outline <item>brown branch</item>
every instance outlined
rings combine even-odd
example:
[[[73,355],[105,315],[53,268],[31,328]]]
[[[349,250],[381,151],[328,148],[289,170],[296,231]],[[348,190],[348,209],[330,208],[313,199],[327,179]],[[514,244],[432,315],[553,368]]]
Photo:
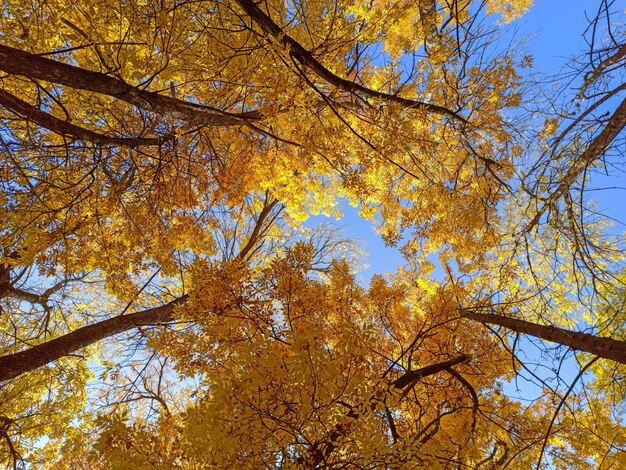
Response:
[[[77,89],[114,97],[145,110],[187,121],[195,125],[214,126],[233,126],[245,124],[251,120],[257,120],[262,118],[262,113],[258,111],[253,111],[241,113],[232,113],[208,106],[188,102],[153,92],[143,90],[108,75],[69,65],[4,45],[0,45],[0,70],[8,73],[25,77],[36,80],[41,80]]]
[[[594,69],[586,73],[584,77],[584,83],[579,93],[580,97],[584,96],[586,89],[592,84],[599,79],[606,69],[613,66],[626,57],[626,44],[623,44],[618,47],[616,52],[605,59]]]
[[[11,281],[11,266],[4,263],[0,263],[0,299],[4,298],[10,290],[12,286]]]
[[[470,359],[470,357],[466,355],[461,355],[453,359],[430,365],[423,368],[410,371],[407,372],[393,382],[391,385],[397,389],[402,389],[417,382],[423,378],[451,368]]]
[[[538,324],[493,313],[487,314],[479,313],[473,310],[465,309],[460,312],[461,317],[487,324],[498,325],[516,332],[528,335],[569,347],[575,350],[587,352],[602,358],[626,364],[626,342],[617,340],[607,337],[601,337],[589,334],[577,332],[556,327]]]
[[[237,259],[244,260],[257,243],[266,219],[270,212],[275,207],[279,200],[273,200],[271,203],[266,200],[264,204],[263,208],[259,214],[252,232],[247,242],[241,249],[238,255],[237,254]]]
[[[54,339],[32,347],[26,350],[0,357],[0,381],[8,380],[43,366],[60,358],[66,356],[103,339],[140,326],[156,325],[171,322],[173,318],[174,308],[185,303],[189,295],[184,295],[162,306],[137,312],[131,314],[118,316],[90,325],[86,326]]]
[[[470,394],[473,403],[472,408],[473,418],[472,423],[471,434],[473,435],[475,431],[478,411],[479,409],[479,401],[478,396],[473,386],[460,374],[454,370],[450,368],[447,372],[463,385]]]
[[[385,402],[385,411],[387,419],[390,429],[394,444],[398,441],[401,437],[398,432],[397,429],[393,416],[389,408]]]
[[[103,144],[132,147],[162,145],[169,137],[159,138],[137,138],[113,137],[104,135],[78,126],[47,113],[11,94],[0,88],[0,104],[10,111],[51,131],[64,137],[68,137],[98,144]]]
[[[415,437],[412,441],[416,441],[419,442],[420,446],[423,445],[434,437],[439,431],[442,417],[450,413],[450,411],[442,412],[443,404],[439,404],[437,408],[437,417],[427,424]]]
[[[536,226],[544,213],[556,203],[588,167],[593,165],[603,154],[626,125],[626,99],[624,99],[610,118],[603,129],[589,145],[582,154],[572,165],[566,173],[557,189],[549,196],[543,205],[537,212],[531,221],[524,230],[523,233],[529,233],[532,228]]]
[[[23,300],[32,304],[40,304],[44,305],[48,299],[45,295],[41,294],[34,293],[17,288],[11,285],[4,291],[4,296],[8,297],[12,297],[16,299]]]
[[[262,29],[265,34],[271,36],[284,46],[288,48],[292,57],[301,64],[311,70],[328,83],[340,89],[353,93],[360,93],[368,97],[402,105],[407,108],[423,109],[430,113],[450,118],[463,124],[468,124],[467,120],[457,113],[445,107],[420,101],[404,98],[394,95],[374,90],[349,80],[340,77],[321,64],[317,59],[299,43],[292,38],[251,0],[236,0],[236,2],[251,19],[255,23]]]

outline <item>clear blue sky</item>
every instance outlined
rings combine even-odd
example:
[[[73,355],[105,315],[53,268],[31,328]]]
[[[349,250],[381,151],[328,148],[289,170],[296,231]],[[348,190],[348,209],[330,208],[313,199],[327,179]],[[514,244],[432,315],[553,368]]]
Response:
[[[558,72],[566,61],[570,57],[586,50],[586,44],[582,34],[589,23],[585,17],[585,10],[588,17],[593,17],[597,10],[599,2],[591,0],[538,0],[528,13],[522,18],[516,22],[519,26],[521,31],[532,38],[527,45],[528,49],[535,57],[535,69],[540,72],[549,74]]]

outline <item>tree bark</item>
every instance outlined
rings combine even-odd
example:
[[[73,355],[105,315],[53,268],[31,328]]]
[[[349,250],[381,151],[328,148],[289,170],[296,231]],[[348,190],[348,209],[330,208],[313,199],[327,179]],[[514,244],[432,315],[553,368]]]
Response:
[[[458,356],[458,357],[442,362],[423,367],[423,368],[408,371],[398,378],[392,383],[393,387],[397,389],[403,389],[419,381],[423,378],[444,371],[448,370],[457,365],[469,360],[471,356],[463,355]]]
[[[169,323],[174,320],[173,313],[176,306],[184,305],[190,297],[188,293],[162,306],[125,315],[121,315],[90,325],[85,326],[59,337],[32,347],[26,350],[0,357],[0,382],[14,378],[25,373],[36,369],[103,339],[137,327]],[[264,231],[264,224],[266,228],[273,223],[273,219],[266,224],[267,218],[279,201],[266,199],[264,205],[255,223],[251,236],[238,254],[233,259],[243,261],[258,242]],[[4,276],[10,280],[10,269],[4,265],[0,263],[0,295],[2,291],[2,278],[3,272],[9,273]],[[44,293],[43,299],[53,291],[54,287]],[[13,289],[9,282],[7,289]],[[431,371],[428,367],[423,371]],[[12,259],[18,255],[12,254]],[[419,374],[419,370],[412,373]]]
[[[22,374],[36,369],[67,355],[75,352],[100,340],[137,327],[167,323],[173,321],[174,308],[185,303],[189,296],[185,295],[162,306],[133,313],[114,317],[91,325],[85,326],[62,336],[32,347],[26,350],[0,357],[0,381],[12,379]]]
[[[114,97],[145,110],[187,121],[195,125],[214,126],[229,126],[245,124],[249,121],[261,119],[263,115],[257,111],[253,111],[242,113],[232,113],[208,106],[201,105],[184,101],[164,95],[143,90],[106,74],[100,73],[69,65],[0,44],[0,70],[11,74],[23,76],[35,80],[41,80],[77,89]]]
[[[497,314],[484,314],[469,310],[463,310],[460,316],[486,324],[498,325],[519,333],[528,335],[569,347],[575,350],[587,352],[604,359],[607,359],[626,364],[626,342],[617,340],[607,337],[601,337],[589,334],[577,332],[556,327],[538,324]]]

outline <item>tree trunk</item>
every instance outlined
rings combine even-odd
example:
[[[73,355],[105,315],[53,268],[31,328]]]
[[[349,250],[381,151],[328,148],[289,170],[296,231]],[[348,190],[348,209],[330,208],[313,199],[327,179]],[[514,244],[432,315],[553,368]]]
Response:
[[[536,226],[543,215],[567,192],[586,169],[593,166],[599,159],[622,131],[626,125],[626,99],[624,99],[609,119],[602,130],[590,143],[582,154],[573,163],[568,170],[557,188],[547,199],[543,205],[536,213],[532,220],[524,230],[526,234]]]
[[[162,145],[167,138],[152,138],[116,137],[108,136],[77,126],[66,120],[59,119],[52,115],[42,111],[38,108],[5,91],[0,89],[0,105],[14,113],[47,129],[59,135],[70,138],[74,138],[98,144],[132,147]]]
[[[85,326],[67,334],[30,348],[26,350],[0,357],[0,381],[12,379],[22,374],[36,369],[67,355],[75,352],[100,340],[140,326],[154,325],[172,322],[174,307],[183,304],[189,296],[185,295],[162,306],[133,313],[114,317],[91,325]]]
[[[609,359],[626,365],[626,342],[617,340],[607,337],[601,337],[589,334],[572,331],[552,326],[542,325],[497,314],[484,314],[469,310],[462,310],[460,316],[486,324],[494,324],[514,331],[518,333],[529,335],[566,346],[575,350],[587,352],[604,359]]]

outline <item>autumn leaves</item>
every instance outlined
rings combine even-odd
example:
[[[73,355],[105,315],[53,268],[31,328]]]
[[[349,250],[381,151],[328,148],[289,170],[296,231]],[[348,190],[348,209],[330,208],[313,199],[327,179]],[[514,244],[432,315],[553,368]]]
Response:
[[[600,406],[612,382],[604,364],[625,363],[616,307],[622,295],[616,272],[623,257],[600,221],[588,221],[583,177],[621,138],[626,107],[618,102],[606,116],[595,113],[621,91],[597,89],[597,102],[570,123],[551,115],[534,133],[508,119],[528,98],[522,69],[530,63],[496,41],[502,23],[522,15],[530,1],[308,2],[111,2],[79,0],[37,4],[36,15],[18,1],[8,3],[7,24],[31,22],[28,35],[4,34],[0,51],[1,160],[0,211],[3,260],[0,367],[3,459],[11,465],[23,459],[58,468],[373,468],[532,467],[548,451],[573,463],[579,454],[593,462],[620,465],[619,455],[599,437],[593,419],[622,440],[623,428]],[[518,354],[519,341],[509,331],[547,340],[593,356],[598,387],[549,391],[529,406],[507,396],[502,385],[531,365]],[[329,228],[305,229],[301,224],[311,213],[337,214],[337,201],[347,201],[376,224],[386,242],[400,247],[408,265],[363,286],[355,278],[354,246]],[[623,57],[619,46],[586,75],[581,93],[610,80]],[[594,416],[573,411],[554,427],[555,400],[593,403]],[[589,326],[607,328],[599,336],[573,331],[582,317]],[[480,27],[481,21],[492,22],[491,32]],[[434,278],[435,262],[443,274]]]

